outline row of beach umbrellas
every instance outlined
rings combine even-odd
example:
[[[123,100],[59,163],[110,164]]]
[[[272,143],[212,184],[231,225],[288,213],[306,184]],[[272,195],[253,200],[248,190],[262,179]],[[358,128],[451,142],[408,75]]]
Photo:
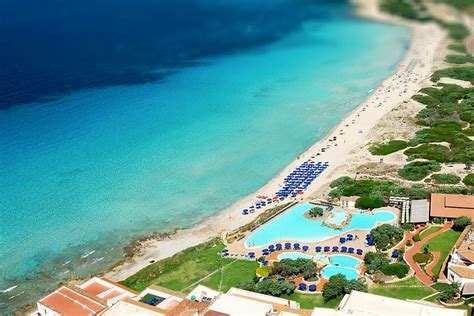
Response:
[[[249,207],[242,210],[242,215],[247,215],[254,212],[254,211],[274,202],[279,201],[283,201],[290,196],[295,197],[299,195],[303,195],[308,186],[329,166],[329,162],[320,162],[308,161],[303,163],[292,171],[284,180],[282,188],[278,191],[277,191],[273,197],[263,196],[257,196],[259,200]]]

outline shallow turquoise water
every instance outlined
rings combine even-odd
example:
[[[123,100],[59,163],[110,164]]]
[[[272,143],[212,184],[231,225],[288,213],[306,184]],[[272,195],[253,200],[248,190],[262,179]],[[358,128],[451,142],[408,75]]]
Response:
[[[332,237],[346,233],[354,229],[368,230],[376,226],[377,223],[384,223],[393,221],[396,217],[395,213],[388,211],[378,211],[373,214],[359,214],[353,213],[351,221],[347,226],[340,230],[334,229],[326,226],[320,221],[305,218],[303,214],[315,206],[308,203],[303,204],[299,204],[287,211],[282,215],[254,232],[246,241],[246,246],[251,247],[258,247],[279,241],[294,240],[301,242],[317,242],[325,240]]]
[[[310,255],[299,252],[284,252],[278,255],[278,257],[279,260],[285,259],[289,259],[293,260],[301,258],[306,259],[310,259],[314,258]]]
[[[11,306],[28,302],[56,287],[58,282],[76,275],[95,274],[119,260],[123,254],[123,247],[131,238],[154,232],[189,226],[223,209],[262,186],[309,146],[322,137],[363,100],[370,91],[392,72],[405,53],[411,35],[405,28],[365,21],[345,15],[319,21],[308,22],[300,29],[281,37],[279,41],[259,48],[244,50],[239,53],[206,59],[186,69],[170,69],[175,72],[164,81],[75,92],[53,101],[15,107],[0,112],[0,144],[4,159],[0,160],[0,171],[2,175],[0,237],[0,304]],[[296,212],[287,212],[289,223],[275,222],[252,236],[252,242],[261,245],[282,239],[318,240],[330,233],[304,225],[297,231],[287,224],[301,222]],[[362,228],[373,226],[376,216],[365,220],[352,219]],[[12,291],[1,292],[17,285]]]
[[[333,216],[327,219],[328,222],[337,225],[341,225],[348,215],[344,212],[334,211],[332,212]]]
[[[344,267],[355,268],[359,265],[360,265],[362,261],[358,259],[351,256],[343,255],[334,255],[330,256],[330,261],[331,265]]]
[[[340,267],[338,267],[330,265],[322,269],[321,273],[324,278],[328,279],[332,276],[336,275],[337,274],[343,274],[346,278],[348,280],[354,280],[358,279],[359,273],[358,271],[352,268]]]

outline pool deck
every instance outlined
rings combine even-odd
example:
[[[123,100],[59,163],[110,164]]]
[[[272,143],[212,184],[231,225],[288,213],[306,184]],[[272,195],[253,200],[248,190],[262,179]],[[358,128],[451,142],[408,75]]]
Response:
[[[293,243],[300,243],[301,246],[305,245],[309,247],[307,254],[312,255],[316,254],[315,249],[316,246],[330,246],[332,250],[332,246],[343,246],[352,247],[356,249],[362,249],[365,253],[368,251],[375,251],[375,248],[366,246],[365,241],[365,237],[371,230],[365,230],[357,229],[346,232],[343,232],[325,240],[317,242],[307,242],[299,240],[279,240],[274,242],[273,244],[279,243],[284,244],[287,242]],[[268,244],[260,247],[247,247],[245,243],[247,239],[251,236],[251,234],[261,228],[260,227],[251,232],[247,232],[245,237],[228,245],[229,254],[235,257],[240,257],[247,254],[249,251],[255,252],[257,258],[261,255],[262,249],[267,248]],[[398,222],[400,212],[398,209],[391,207],[382,207],[384,208],[374,209],[373,212],[384,210],[393,212],[396,216],[396,219],[390,223]],[[360,238],[341,244],[338,238],[347,236],[349,233]],[[277,219],[286,212],[283,212],[262,226],[266,225]],[[358,211],[350,210],[338,207],[350,213],[359,213]],[[305,201],[302,203],[311,203],[311,201]],[[290,210],[296,206],[295,204]]]

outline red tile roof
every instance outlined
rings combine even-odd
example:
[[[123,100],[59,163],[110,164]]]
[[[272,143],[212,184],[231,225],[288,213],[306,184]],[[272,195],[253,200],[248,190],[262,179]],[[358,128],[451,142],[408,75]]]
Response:
[[[462,216],[466,216],[470,217],[474,220],[474,196],[467,195],[447,194],[442,194],[432,193],[431,197],[430,216],[435,217],[453,218],[457,218]]]
[[[90,316],[91,314],[95,314],[105,309],[108,306],[99,300],[100,299],[95,300],[91,297],[85,295],[78,290],[64,286],[54,292],[39,301],[39,303],[65,316]]]

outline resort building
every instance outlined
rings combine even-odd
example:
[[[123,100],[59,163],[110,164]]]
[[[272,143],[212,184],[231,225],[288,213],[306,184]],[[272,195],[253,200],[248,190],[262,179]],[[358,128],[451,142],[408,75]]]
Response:
[[[474,295],[474,230],[471,229],[462,240],[459,244],[455,245],[453,252],[450,257],[447,267],[447,277],[450,281],[459,283],[462,296],[467,296]]]
[[[339,203],[340,205],[340,207],[348,209],[356,209],[355,205],[357,200],[361,197],[357,196],[353,196],[349,197],[342,196]]]
[[[474,196],[470,195],[445,194],[431,193],[430,210],[430,216],[433,217],[445,218],[450,219],[454,219],[463,216],[467,216],[474,220]]]
[[[35,315],[72,316],[123,316],[127,315],[150,316],[227,316],[231,315],[238,316],[349,316],[396,316],[400,315],[409,316],[433,315],[454,316],[467,316],[466,310],[449,309],[429,303],[423,304],[354,291],[345,296],[336,309],[323,308],[301,309],[298,302],[235,288],[232,288],[225,294],[200,285],[197,286],[186,295],[168,289],[153,285],[134,296],[129,296],[135,292],[130,290],[109,280],[100,278],[94,278],[78,286],[64,286],[40,300]],[[95,292],[99,295],[104,296],[104,292],[117,290],[116,286],[124,291],[113,300],[100,298],[90,293]],[[101,285],[112,286],[109,290],[101,291]]]
[[[420,303],[396,299],[357,291],[353,291],[349,294],[346,294],[336,310],[324,308],[315,308],[311,316],[373,316],[377,315],[390,316],[423,316],[439,315],[446,316],[466,316],[468,315],[466,310],[449,309],[429,303],[424,304]]]

